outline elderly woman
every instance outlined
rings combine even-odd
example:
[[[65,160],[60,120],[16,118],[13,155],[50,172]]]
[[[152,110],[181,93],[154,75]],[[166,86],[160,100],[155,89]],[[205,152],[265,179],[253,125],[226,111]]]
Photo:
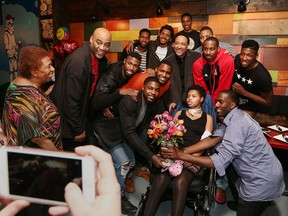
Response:
[[[41,89],[42,85],[50,81],[54,75],[54,69],[51,60],[47,51],[42,48],[35,46],[22,47],[19,57],[18,66],[18,77],[12,81],[7,91],[4,104],[3,123],[4,127],[3,129],[4,133],[8,138],[8,145],[15,146],[25,146],[36,147],[48,150],[62,150],[62,146],[60,136],[60,116],[56,107],[48,97]]]

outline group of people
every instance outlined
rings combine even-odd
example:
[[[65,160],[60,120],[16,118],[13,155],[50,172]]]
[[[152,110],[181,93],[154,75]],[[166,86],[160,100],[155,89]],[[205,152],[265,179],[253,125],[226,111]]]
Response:
[[[125,184],[135,165],[146,167],[150,161],[153,166],[152,170],[155,176],[144,214],[155,215],[161,196],[172,181],[173,188],[172,215],[182,215],[188,187],[202,166],[215,168],[220,176],[226,175],[225,169],[232,166],[237,173],[236,189],[237,215],[260,215],[271,200],[280,196],[284,190],[283,173],[282,168],[262,133],[259,124],[241,110],[256,112],[259,106],[268,106],[272,104],[273,91],[271,77],[263,65],[257,60],[259,45],[255,40],[247,40],[243,42],[240,54],[235,57],[230,45],[219,41],[213,34],[212,29],[206,26],[198,32],[192,29],[192,16],[186,13],[181,16],[183,30],[174,35],[174,29],[169,25],[162,26],[155,41],[150,40],[151,32],[147,29],[140,30],[138,40],[131,41],[124,49],[119,62],[109,63],[105,56],[111,46],[112,34],[105,28],[97,28],[86,42],[66,58],[58,74],[56,83],[45,92],[41,87],[51,80],[55,72],[47,51],[34,45],[21,48],[18,64],[18,76],[10,85],[7,91],[4,107],[3,120],[3,134],[0,130],[0,139],[7,145],[21,145],[59,151],[76,151],[81,154],[93,152],[96,161],[104,151],[90,147],[79,150],[79,146],[90,144],[100,147],[111,156],[115,172],[108,175],[113,179],[117,178],[120,188],[113,188],[121,201],[121,210],[123,214],[134,215],[137,209],[126,196]],[[180,149],[171,148],[154,153],[147,143],[147,131],[151,118],[156,114],[161,113],[166,110],[183,121],[187,131],[183,136],[184,144]],[[182,173],[176,177],[171,177],[167,171],[161,172],[167,158],[184,160]],[[201,155],[205,149],[217,146],[216,153],[210,157]],[[80,211],[69,205],[69,195],[66,200],[73,214]],[[149,179],[149,169],[141,173]],[[102,184],[98,180],[99,190]],[[66,192],[71,190],[68,184]]]

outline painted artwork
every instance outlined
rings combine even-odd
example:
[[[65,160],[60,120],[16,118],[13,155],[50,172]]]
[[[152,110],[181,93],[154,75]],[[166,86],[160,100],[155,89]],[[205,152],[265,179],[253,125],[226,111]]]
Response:
[[[14,79],[17,75],[17,62],[19,53],[21,46],[34,45],[40,45],[39,32],[38,5],[38,0],[5,0],[2,4],[2,11],[3,25],[0,25],[0,85],[9,82]]]
[[[4,41],[6,53],[8,58],[9,68],[9,73],[10,81],[14,80],[16,78],[17,74],[17,70],[18,50],[18,45],[17,45],[14,33],[14,16],[13,18],[10,14],[6,16],[6,25],[4,33]]]

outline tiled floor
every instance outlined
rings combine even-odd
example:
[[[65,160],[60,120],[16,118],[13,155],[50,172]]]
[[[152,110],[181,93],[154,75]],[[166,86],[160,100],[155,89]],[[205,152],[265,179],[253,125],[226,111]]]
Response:
[[[270,205],[265,211],[263,215],[264,216],[288,216],[288,197],[284,196],[282,196]],[[137,206],[140,200],[141,196],[142,193],[146,192],[146,187],[148,186],[148,182],[143,179],[144,178],[135,177],[134,181],[136,188],[136,192],[127,195],[132,203]],[[233,211],[229,209],[226,205],[227,204],[220,205],[216,203],[214,207],[211,210],[210,215],[213,216],[236,216],[236,212]],[[167,201],[162,203],[161,204],[158,209],[156,216],[168,216],[170,215],[171,201]],[[185,207],[185,211],[183,216],[193,216],[193,212],[191,208]],[[286,188],[288,188],[288,174],[286,171],[285,176]],[[229,190],[228,193],[228,200],[230,196]]]

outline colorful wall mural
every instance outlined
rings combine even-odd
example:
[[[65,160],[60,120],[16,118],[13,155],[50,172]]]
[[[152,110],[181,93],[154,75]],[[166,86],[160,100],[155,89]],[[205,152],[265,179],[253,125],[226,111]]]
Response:
[[[38,0],[5,0],[2,6],[2,11],[3,25],[0,25],[0,85],[10,81],[9,71],[15,71],[15,52],[18,52],[21,46],[33,45],[39,45],[39,31],[38,8]],[[12,21],[14,26],[14,37],[11,31],[11,25]],[[6,49],[8,46],[11,50],[7,54]],[[11,79],[15,76],[13,72]],[[7,29],[7,25],[10,27]],[[6,29],[6,35],[5,32],[5,27]],[[6,48],[5,45],[5,40],[6,42]],[[8,55],[10,56],[8,59]]]

